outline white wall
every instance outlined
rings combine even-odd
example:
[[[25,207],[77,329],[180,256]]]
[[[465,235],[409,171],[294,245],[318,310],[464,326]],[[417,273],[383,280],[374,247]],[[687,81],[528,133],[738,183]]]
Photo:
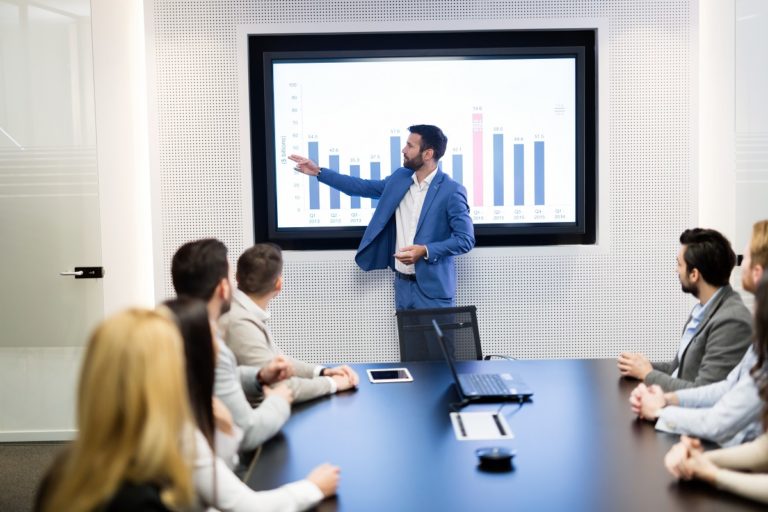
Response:
[[[144,15],[142,2],[116,2],[108,0],[92,0],[92,31],[94,54],[95,93],[99,191],[101,209],[102,261],[108,275],[104,282],[104,313],[108,315],[129,306],[154,307],[154,277],[148,130]]]
[[[341,10],[334,1],[189,3],[179,10],[174,2],[155,0],[146,3],[149,26],[150,83],[153,171],[160,186],[159,210],[153,212],[161,233],[156,258],[158,299],[172,294],[167,264],[181,242],[205,236],[217,236],[230,246],[232,262],[253,238],[242,206],[250,201],[246,124],[239,122],[249,107],[243,95],[242,46],[248,27],[279,31],[375,30],[423,28],[501,28],[591,26],[599,28],[600,90],[600,229],[598,247],[478,249],[459,259],[458,303],[478,305],[484,350],[526,357],[612,357],[622,350],[642,350],[655,359],[673,355],[691,300],[680,293],[674,269],[679,233],[698,222],[697,198],[701,181],[697,179],[698,4],[694,0],[590,2],[534,1],[529,2],[405,1],[397,11],[386,0],[368,0]],[[384,360],[397,358],[391,274],[385,271],[362,273],[355,267],[351,252],[286,253],[285,289],[273,306],[273,332],[287,352],[309,360]]]
[[[721,230],[732,242],[737,253],[742,253],[750,238],[753,223],[768,218],[768,99],[765,93],[768,83],[768,3],[758,0],[702,0],[698,6],[698,75],[699,93],[696,103],[697,126],[698,208],[699,225]],[[730,279],[734,287],[740,287],[741,269],[737,268]],[[754,302],[751,293],[741,293],[748,306]]]
[[[755,221],[768,218],[768,132],[768,65],[768,2],[760,0],[735,0],[735,116],[735,158],[736,204],[735,208],[736,228],[735,240],[739,247],[743,247],[751,235],[751,226]]]
[[[699,2],[698,51],[698,100],[695,104],[698,133],[697,161],[698,171],[698,225],[719,230],[733,241],[736,230],[735,141],[735,122],[734,113],[735,91],[735,0],[704,1]],[[737,245],[735,251],[741,251],[742,247]]]

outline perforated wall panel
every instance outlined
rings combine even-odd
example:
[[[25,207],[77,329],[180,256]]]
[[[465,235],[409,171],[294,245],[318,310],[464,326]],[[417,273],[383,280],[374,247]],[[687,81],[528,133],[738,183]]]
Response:
[[[600,140],[607,148],[598,166],[602,193],[598,250],[477,250],[459,259],[458,305],[476,304],[484,352],[528,358],[614,357],[622,350],[643,351],[653,359],[672,357],[692,301],[681,293],[674,266],[679,234],[694,221],[692,82],[694,54],[692,1],[568,1],[372,0],[300,1],[269,0],[187,2],[156,0],[146,3],[153,25],[147,41],[155,68],[150,73],[156,109],[151,115],[159,134],[156,148],[160,188],[161,255],[165,271],[158,279],[159,296],[173,296],[168,267],[176,248],[187,240],[215,235],[228,245],[233,264],[249,237],[243,224],[241,206],[251,192],[242,186],[240,111],[249,107],[238,98],[237,27],[269,24],[375,23],[422,22],[425,29],[439,22],[508,23],[512,29],[523,21],[542,27],[587,19],[603,19],[607,36],[598,56],[604,60],[600,94],[605,98]],[[352,252],[286,254],[285,290],[271,305],[273,334],[286,352],[308,361],[392,361],[398,359],[392,276],[386,271],[363,273],[354,265]]]

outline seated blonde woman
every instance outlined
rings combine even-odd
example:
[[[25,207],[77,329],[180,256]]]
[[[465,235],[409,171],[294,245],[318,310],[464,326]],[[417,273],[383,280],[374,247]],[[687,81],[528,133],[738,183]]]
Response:
[[[50,512],[83,511],[160,511],[186,509],[195,503],[195,495],[190,466],[184,448],[193,431],[188,427],[192,422],[186,393],[182,338],[173,322],[153,311],[131,309],[107,319],[95,330],[88,344],[79,382],[77,413],[78,437],[54,463],[39,491],[35,510]],[[182,432],[190,433],[185,442]]]
[[[768,503],[768,434],[765,433],[750,443],[732,447],[704,452],[698,439],[682,436],[680,442],[670,449],[665,458],[665,465],[670,473],[681,479],[700,479],[720,488],[764,503]],[[756,382],[763,404],[762,421],[764,431],[768,426],[768,338],[768,278],[764,277],[757,289],[755,309],[755,332],[754,347],[759,359],[752,371],[752,375]]]

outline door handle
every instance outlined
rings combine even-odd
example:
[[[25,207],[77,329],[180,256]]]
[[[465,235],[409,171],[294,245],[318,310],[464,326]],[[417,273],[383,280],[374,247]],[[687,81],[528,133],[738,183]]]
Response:
[[[73,271],[68,271],[60,272],[60,276],[72,276],[76,279],[99,279],[104,277],[104,271],[103,267],[75,267]]]

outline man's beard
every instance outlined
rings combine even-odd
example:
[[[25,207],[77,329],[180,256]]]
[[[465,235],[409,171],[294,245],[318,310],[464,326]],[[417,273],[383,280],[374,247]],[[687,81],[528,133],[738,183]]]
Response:
[[[415,171],[423,166],[423,159],[419,153],[415,158],[411,159],[404,157],[403,166],[412,170]]]
[[[681,281],[681,287],[683,292],[692,294],[694,297],[698,298],[699,296],[699,290],[697,285],[688,283],[685,283]]]

